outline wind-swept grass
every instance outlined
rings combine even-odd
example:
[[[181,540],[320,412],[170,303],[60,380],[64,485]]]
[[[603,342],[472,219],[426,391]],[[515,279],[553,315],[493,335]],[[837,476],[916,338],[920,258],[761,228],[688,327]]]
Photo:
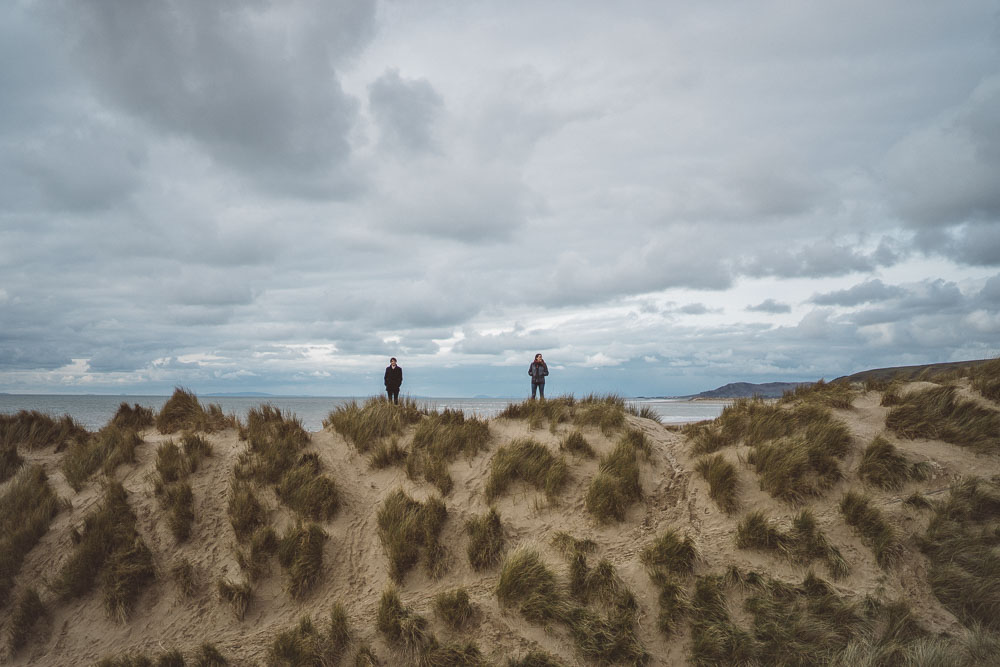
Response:
[[[809,403],[835,409],[851,409],[855,392],[846,381],[826,383],[823,379],[811,384],[800,384],[792,390],[785,392],[778,403],[789,403],[798,402]]]
[[[264,526],[256,529],[249,538],[245,551],[241,549],[236,549],[236,556],[238,564],[252,583],[269,572],[269,560],[271,556],[278,552],[279,540],[273,528],[269,526]]]
[[[763,511],[754,511],[745,515],[737,525],[736,544],[738,548],[772,551],[798,564],[806,565],[815,560],[820,560],[826,564],[831,574],[836,580],[846,576],[849,571],[849,566],[837,548],[831,545],[823,533],[819,529],[814,516],[808,509],[804,509],[793,518],[791,529],[783,532]]]
[[[1000,358],[996,358],[977,366],[971,370],[970,375],[972,382],[972,388],[990,400],[1000,403]]]
[[[739,508],[738,490],[739,480],[736,467],[721,454],[703,457],[695,464],[695,470],[709,483],[709,495],[724,512],[731,514]]]
[[[235,417],[224,415],[221,408],[218,404],[209,404],[206,408],[201,405],[194,393],[180,387],[176,387],[173,394],[165,403],[156,417],[155,423],[158,431],[163,434],[171,434],[179,431],[204,432],[211,432],[234,428],[238,425]]]
[[[230,482],[229,496],[227,511],[231,525],[238,541],[245,542],[259,528],[267,524],[267,517],[264,509],[249,483],[235,478]]]
[[[901,488],[906,481],[913,480],[919,480],[926,479],[928,472],[928,465],[919,463],[910,464],[894,445],[879,434],[866,448],[863,454],[857,470],[859,477],[867,483],[882,489],[893,490]]]
[[[0,449],[13,448],[19,445],[29,449],[35,449],[48,446],[55,446],[56,451],[61,451],[69,442],[86,440],[88,432],[67,414],[57,419],[38,411],[22,410],[14,414],[0,414]]]
[[[20,593],[14,604],[14,609],[9,621],[8,634],[9,640],[8,644],[11,655],[16,654],[27,642],[33,629],[39,621],[47,618],[48,613],[35,588],[27,588]]]
[[[78,441],[71,445],[63,459],[62,468],[67,481],[75,490],[79,491],[89,476],[100,467],[109,476],[119,464],[135,462],[135,448],[144,442],[135,431],[108,425],[84,441]]]
[[[566,667],[564,663],[545,651],[535,649],[518,658],[508,658],[505,667]]]
[[[411,664],[416,663],[418,659],[437,647],[437,640],[429,629],[425,618],[416,614],[409,608],[403,605],[398,593],[393,586],[383,592],[377,610],[376,627],[379,632],[384,635],[389,643],[403,650],[411,660]]]
[[[529,622],[546,623],[568,618],[571,610],[563,588],[559,583],[554,572],[545,565],[537,551],[529,548],[521,547],[509,555],[502,563],[495,591],[498,600],[503,607],[515,607]]]
[[[171,483],[165,486],[161,498],[161,504],[167,515],[168,526],[177,542],[184,542],[190,536],[194,520],[193,501],[193,491],[191,485],[185,481]]]
[[[903,547],[895,530],[875,506],[870,498],[849,490],[843,497],[840,503],[840,510],[848,524],[856,529],[872,550],[878,565],[884,569],[891,567],[902,555]]]
[[[415,500],[398,488],[386,497],[377,513],[378,534],[384,550],[389,560],[390,575],[395,582],[402,582],[407,572],[421,559],[430,575],[439,577],[444,567],[444,547],[439,544],[438,538],[448,512],[441,498],[433,497],[422,503]]]
[[[0,445],[0,483],[4,482],[17,473],[23,466],[24,460],[17,451],[16,446],[12,445]]]
[[[918,541],[919,547],[931,563],[928,579],[935,597],[963,623],[970,628],[978,624],[994,632],[1000,631],[1000,554],[996,551],[1000,539],[1000,483],[976,478],[965,478],[951,484],[947,500],[934,506],[934,514],[925,533]]]
[[[392,466],[402,465],[406,460],[408,456],[408,451],[400,446],[395,438],[390,441],[380,440],[371,450],[371,454],[369,458],[369,463],[372,468],[379,469],[383,469]]]
[[[630,414],[637,417],[650,420],[660,424],[662,423],[659,414],[649,405],[638,406],[634,404],[626,404],[626,411]]]
[[[41,466],[34,465],[21,471],[0,497],[0,608],[5,604],[26,556],[48,530],[51,520],[59,512],[60,504]]]
[[[199,590],[200,579],[192,563],[187,558],[180,558],[171,568],[171,574],[180,591],[184,597],[189,598],[195,597]]]
[[[650,572],[661,572],[665,574],[683,575],[692,573],[698,553],[693,541],[688,534],[682,538],[675,530],[669,529],[640,551],[640,559]]]
[[[579,400],[576,405],[576,410],[573,416],[573,423],[582,426],[597,426],[605,436],[610,436],[625,425],[626,405],[623,397],[613,394],[603,396],[591,394]]]
[[[229,663],[220,651],[212,643],[203,643],[198,650],[195,658],[194,667],[226,667]]]
[[[588,458],[592,458],[596,456],[595,452],[580,430],[576,429],[567,435],[560,443],[560,451],[568,451],[576,455]]]
[[[184,453],[187,458],[187,467],[190,473],[196,472],[201,462],[204,458],[212,456],[212,446],[205,438],[199,435],[191,433],[185,433],[182,437],[182,448]]]
[[[419,423],[414,433],[412,447],[407,459],[407,471],[411,477],[419,473],[436,486],[444,496],[449,493],[453,485],[447,466],[460,455],[471,457],[480,451],[486,449],[489,436],[488,421],[476,417],[466,418],[462,411],[446,409],[441,413],[433,412],[424,417]]]
[[[555,456],[544,446],[532,439],[518,439],[498,449],[491,460],[491,471],[484,490],[487,501],[491,502],[504,493],[509,486],[516,481],[523,481],[544,492],[548,498],[554,499],[569,478],[568,468],[563,458]]]
[[[606,435],[611,435],[625,425],[625,414],[632,412],[626,404],[624,398],[616,395],[596,395],[592,394],[578,400],[571,396],[563,396],[541,401],[528,400],[510,404],[499,414],[497,418],[524,420],[528,421],[532,428],[540,428],[545,421],[550,423],[550,431],[555,432],[557,425],[564,423],[571,423],[580,426],[596,426]],[[640,415],[649,418],[656,418],[646,415]]]
[[[279,541],[277,554],[279,562],[286,571],[288,579],[288,589],[293,598],[301,598],[317,583],[323,571],[323,547],[328,535],[316,524],[305,525],[300,523],[290,529]]]
[[[989,409],[957,395],[957,389],[952,386],[941,386],[908,394],[901,403],[890,411],[886,419],[886,427],[905,439],[922,438],[937,439],[969,448],[980,453],[994,453],[1000,450],[1000,411]]]
[[[340,603],[335,603],[325,628],[316,626],[308,616],[302,617],[296,626],[278,634],[271,646],[268,657],[268,664],[274,666],[338,665],[346,653],[353,640],[353,632],[350,628],[344,608]]]
[[[331,478],[322,474],[319,458],[315,453],[307,453],[302,455],[294,466],[283,474],[276,488],[277,495],[283,502],[302,516],[315,520],[327,520],[336,515],[340,505],[340,495],[336,485]]]
[[[469,545],[467,551],[469,561],[474,570],[481,571],[491,568],[498,564],[506,547],[504,534],[500,517],[495,508],[491,508],[485,515],[470,518],[466,523],[465,528],[469,536]]]
[[[641,431],[629,430],[622,435],[611,454],[601,457],[598,473],[589,485],[585,500],[587,511],[602,521],[614,520],[623,521],[628,506],[642,498],[642,491],[639,479],[639,456],[648,454],[650,450],[648,439]]]
[[[111,424],[119,428],[134,430],[138,431],[153,426],[155,421],[153,410],[148,407],[142,406],[137,403],[131,406],[126,402],[122,402],[112,419]]]
[[[883,392],[880,401],[880,405],[883,407],[891,407],[900,404],[902,401],[901,391],[903,384],[899,381],[891,381]]]
[[[237,620],[242,621],[253,599],[252,585],[248,582],[239,583],[231,581],[227,579],[219,579],[217,583],[217,588],[220,598],[231,606],[233,612]]]
[[[475,624],[479,616],[476,606],[472,603],[466,590],[460,587],[451,591],[445,591],[438,594],[434,597],[433,604],[435,615],[451,629],[457,631],[466,630]]]
[[[52,589],[64,600],[75,598],[91,590],[99,576],[106,610],[110,617],[120,622],[126,621],[143,587],[156,578],[152,555],[136,528],[136,517],[128,503],[125,489],[117,482],[108,482],[101,502],[97,509],[85,517],[84,524],[73,553],[57,575]]]
[[[324,428],[331,428],[355,445],[360,452],[366,452],[381,439],[393,435],[401,435],[406,427],[419,421],[424,413],[413,399],[404,396],[396,406],[385,397],[374,397],[369,399],[362,405],[353,400],[334,409],[323,422]]]

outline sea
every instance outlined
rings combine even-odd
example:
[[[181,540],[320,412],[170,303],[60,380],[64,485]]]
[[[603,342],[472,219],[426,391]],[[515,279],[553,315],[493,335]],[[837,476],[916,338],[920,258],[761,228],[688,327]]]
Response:
[[[98,430],[109,422],[121,403],[136,404],[159,411],[169,396],[119,395],[52,395],[0,394],[0,414],[12,414],[22,410],[35,410],[56,417],[68,415],[88,430]],[[297,417],[307,431],[318,431],[323,428],[322,423],[335,408],[353,401],[362,402],[370,397],[218,396],[198,396],[202,405],[217,403],[225,414],[234,414],[243,421],[251,408],[266,404]],[[677,424],[712,419],[719,416],[729,401],[694,401],[686,399],[635,398],[625,400],[640,409],[645,406],[651,408],[664,424]],[[503,398],[429,398],[415,397],[417,404],[432,410],[462,410],[465,415],[489,418],[496,416],[510,404],[523,399]]]

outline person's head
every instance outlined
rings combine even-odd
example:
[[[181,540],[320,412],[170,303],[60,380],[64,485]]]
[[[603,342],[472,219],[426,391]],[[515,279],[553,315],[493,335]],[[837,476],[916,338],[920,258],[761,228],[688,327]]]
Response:
[[[543,360],[543,358],[541,353],[537,353],[534,358],[535,362],[539,362]]]
[[[397,365],[397,361],[395,357],[392,357],[390,360],[390,365],[394,367]]]

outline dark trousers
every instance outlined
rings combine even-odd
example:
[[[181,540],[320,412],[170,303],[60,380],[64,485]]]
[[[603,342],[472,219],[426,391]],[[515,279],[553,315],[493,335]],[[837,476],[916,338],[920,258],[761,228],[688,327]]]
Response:
[[[532,399],[536,398],[536,389],[541,399],[544,399],[544,389],[545,385],[544,382],[538,383],[532,382],[531,386],[532,388]]]
[[[386,389],[389,400],[395,404],[398,404],[399,387],[391,388],[393,387],[387,387]]]

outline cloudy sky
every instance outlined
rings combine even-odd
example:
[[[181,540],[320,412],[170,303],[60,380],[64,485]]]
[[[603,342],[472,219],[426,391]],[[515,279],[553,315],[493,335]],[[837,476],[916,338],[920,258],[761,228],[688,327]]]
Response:
[[[404,392],[432,396],[518,396],[528,393],[527,364],[540,351],[550,364],[549,393],[687,394],[730,382],[828,379],[867,368],[1000,356],[1000,0],[682,2],[366,0],[11,0],[0,7],[0,391],[15,393],[168,393],[178,384],[200,393],[233,391],[362,396],[377,392],[390,354],[405,368]]]

